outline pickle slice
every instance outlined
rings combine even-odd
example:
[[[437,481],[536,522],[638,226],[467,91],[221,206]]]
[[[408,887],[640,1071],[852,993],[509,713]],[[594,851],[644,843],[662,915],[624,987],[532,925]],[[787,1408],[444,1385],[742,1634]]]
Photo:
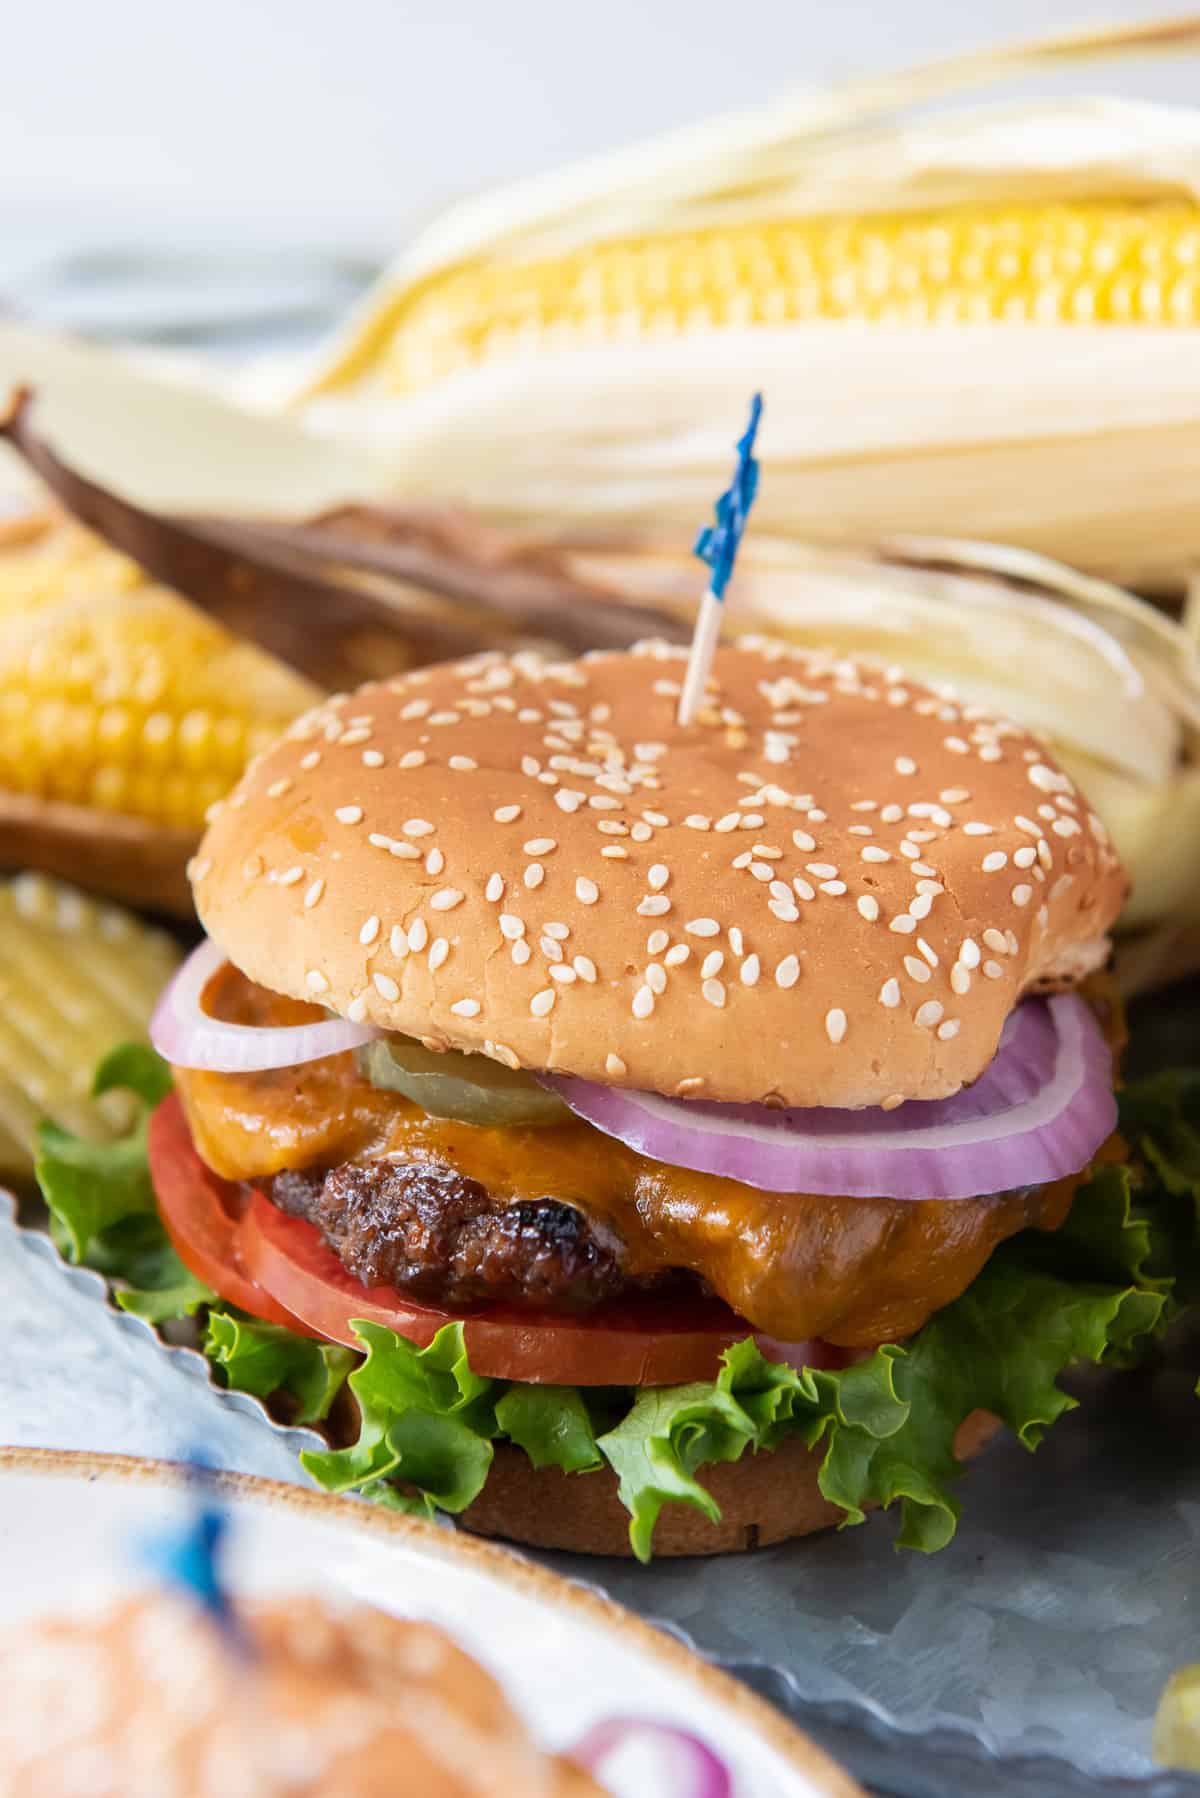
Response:
[[[362,1072],[376,1087],[401,1093],[432,1116],[482,1126],[545,1126],[570,1120],[572,1114],[559,1097],[543,1088],[529,1072],[511,1069],[484,1056],[453,1051],[434,1052],[408,1037],[391,1036],[374,1040],[356,1051]]]
[[[94,901],[72,887],[39,874],[24,873],[0,882],[0,1177],[21,1180],[32,1175],[38,1121],[49,1117],[74,1133],[101,1140],[122,1133],[132,1119],[131,1101],[117,1091],[94,1101],[89,1094],[95,1067],[106,1052],[125,1040],[144,1040],[155,999],[179,961],[179,950],[171,938],[118,907]]]

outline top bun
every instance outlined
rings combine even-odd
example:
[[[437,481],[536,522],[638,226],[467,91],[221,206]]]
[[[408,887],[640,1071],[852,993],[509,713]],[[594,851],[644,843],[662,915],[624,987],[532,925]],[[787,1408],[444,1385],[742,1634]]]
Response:
[[[1025,991],[1069,983],[1101,963],[1128,884],[1100,821],[1042,744],[1025,730],[887,670],[758,638],[717,651],[706,707],[687,729],[675,717],[686,651],[657,643],[569,662],[495,654],[419,671],[329,700],[251,767],[214,818],[191,870],[199,916],[236,965],[261,985],[441,1047],[477,1050],[508,1063],[705,1100],[855,1107],[953,1094],[992,1060],[1006,1016]]]
[[[580,1770],[540,1755],[492,1678],[436,1627],[359,1606],[342,1614],[306,1597],[238,1608],[256,1657],[249,1665],[194,1608],[171,1596],[129,1600],[95,1621],[64,1619],[23,1625],[0,1636],[5,1701],[0,1716],[0,1785],[7,1798],[42,1798],[51,1793],[175,1794],[179,1798],[257,1798],[286,1793],[291,1798],[392,1798],[400,1790],[424,1798],[602,1798],[594,1782]]]

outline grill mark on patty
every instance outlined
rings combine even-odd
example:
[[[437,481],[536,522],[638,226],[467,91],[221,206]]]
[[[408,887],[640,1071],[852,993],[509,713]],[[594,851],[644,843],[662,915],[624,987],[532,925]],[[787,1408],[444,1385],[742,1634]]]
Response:
[[[327,1172],[312,1170],[285,1171],[266,1184],[271,1198],[285,1213],[310,1221],[346,1268],[366,1284],[389,1285],[414,1299],[453,1307],[500,1301],[552,1309],[575,1309],[663,1284],[661,1276],[642,1280],[625,1274],[623,1246],[616,1234],[574,1207],[549,1197],[507,1203],[495,1200],[482,1184],[441,1163],[382,1161],[343,1164]]]

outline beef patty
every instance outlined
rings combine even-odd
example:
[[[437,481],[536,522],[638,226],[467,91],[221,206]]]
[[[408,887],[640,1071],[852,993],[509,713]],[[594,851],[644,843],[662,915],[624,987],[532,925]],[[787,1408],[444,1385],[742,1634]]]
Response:
[[[426,1303],[462,1308],[483,1301],[525,1304],[542,1309],[574,1309],[662,1284],[662,1278],[635,1278],[623,1272],[623,1249],[615,1232],[568,1204],[549,1197],[505,1203],[494,1199],[482,1184],[449,1167],[420,1162],[378,1161],[343,1164],[329,1171],[285,1171],[266,1184],[272,1199],[283,1211],[311,1222],[349,1271],[367,1284],[384,1284]],[[672,1280],[695,1285],[680,1274]]]

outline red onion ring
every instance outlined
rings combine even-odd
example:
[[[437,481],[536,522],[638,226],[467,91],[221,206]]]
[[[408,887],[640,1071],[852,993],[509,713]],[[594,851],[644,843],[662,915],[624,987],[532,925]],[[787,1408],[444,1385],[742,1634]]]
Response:
[[[995,1059],[977,1082],[945,1101],[912,1101],[897,1111],[808,1108],[787,1109],[680,1101],[649,1092],[611,1088],[567,1076],[540,1076],[575,1113],[636,1151],[666,1163],[732,1179],[765,1190],[861,1197],[964,1199],[1003,1190],[1044,1184],[1081,1171],[1117,1124],[1110,1050],[1090,1009],[1076,995],[1025,1001],[1007,1021]]]
[[[336,1017],[310,1024],[288,1027],[261,1027],[226,1023],[203,1012],[201,1001],[208,982],[228,958],[216,944],[206,939],[185,961],[159,999],[148,1031],[154,1048],[167,1062],[180,1067],[230,1073],[254,1072],[295,1065],[350,1050],[381,1034],[380,1030]]]
[[[618,1717],[601,1722],[590,1729],[570,1752],[570,1758],[587,1771],[599,1775],[604,1765],[619,1748],[640,1737],[656,1739],[677,1751],[674,1758],[681,1764],[683,1782],[661,1790],[661,1798],[732,1798],[733,1789],[730,1774],[725,1764],[701,1738],[682,1727],[650,1719]]]

